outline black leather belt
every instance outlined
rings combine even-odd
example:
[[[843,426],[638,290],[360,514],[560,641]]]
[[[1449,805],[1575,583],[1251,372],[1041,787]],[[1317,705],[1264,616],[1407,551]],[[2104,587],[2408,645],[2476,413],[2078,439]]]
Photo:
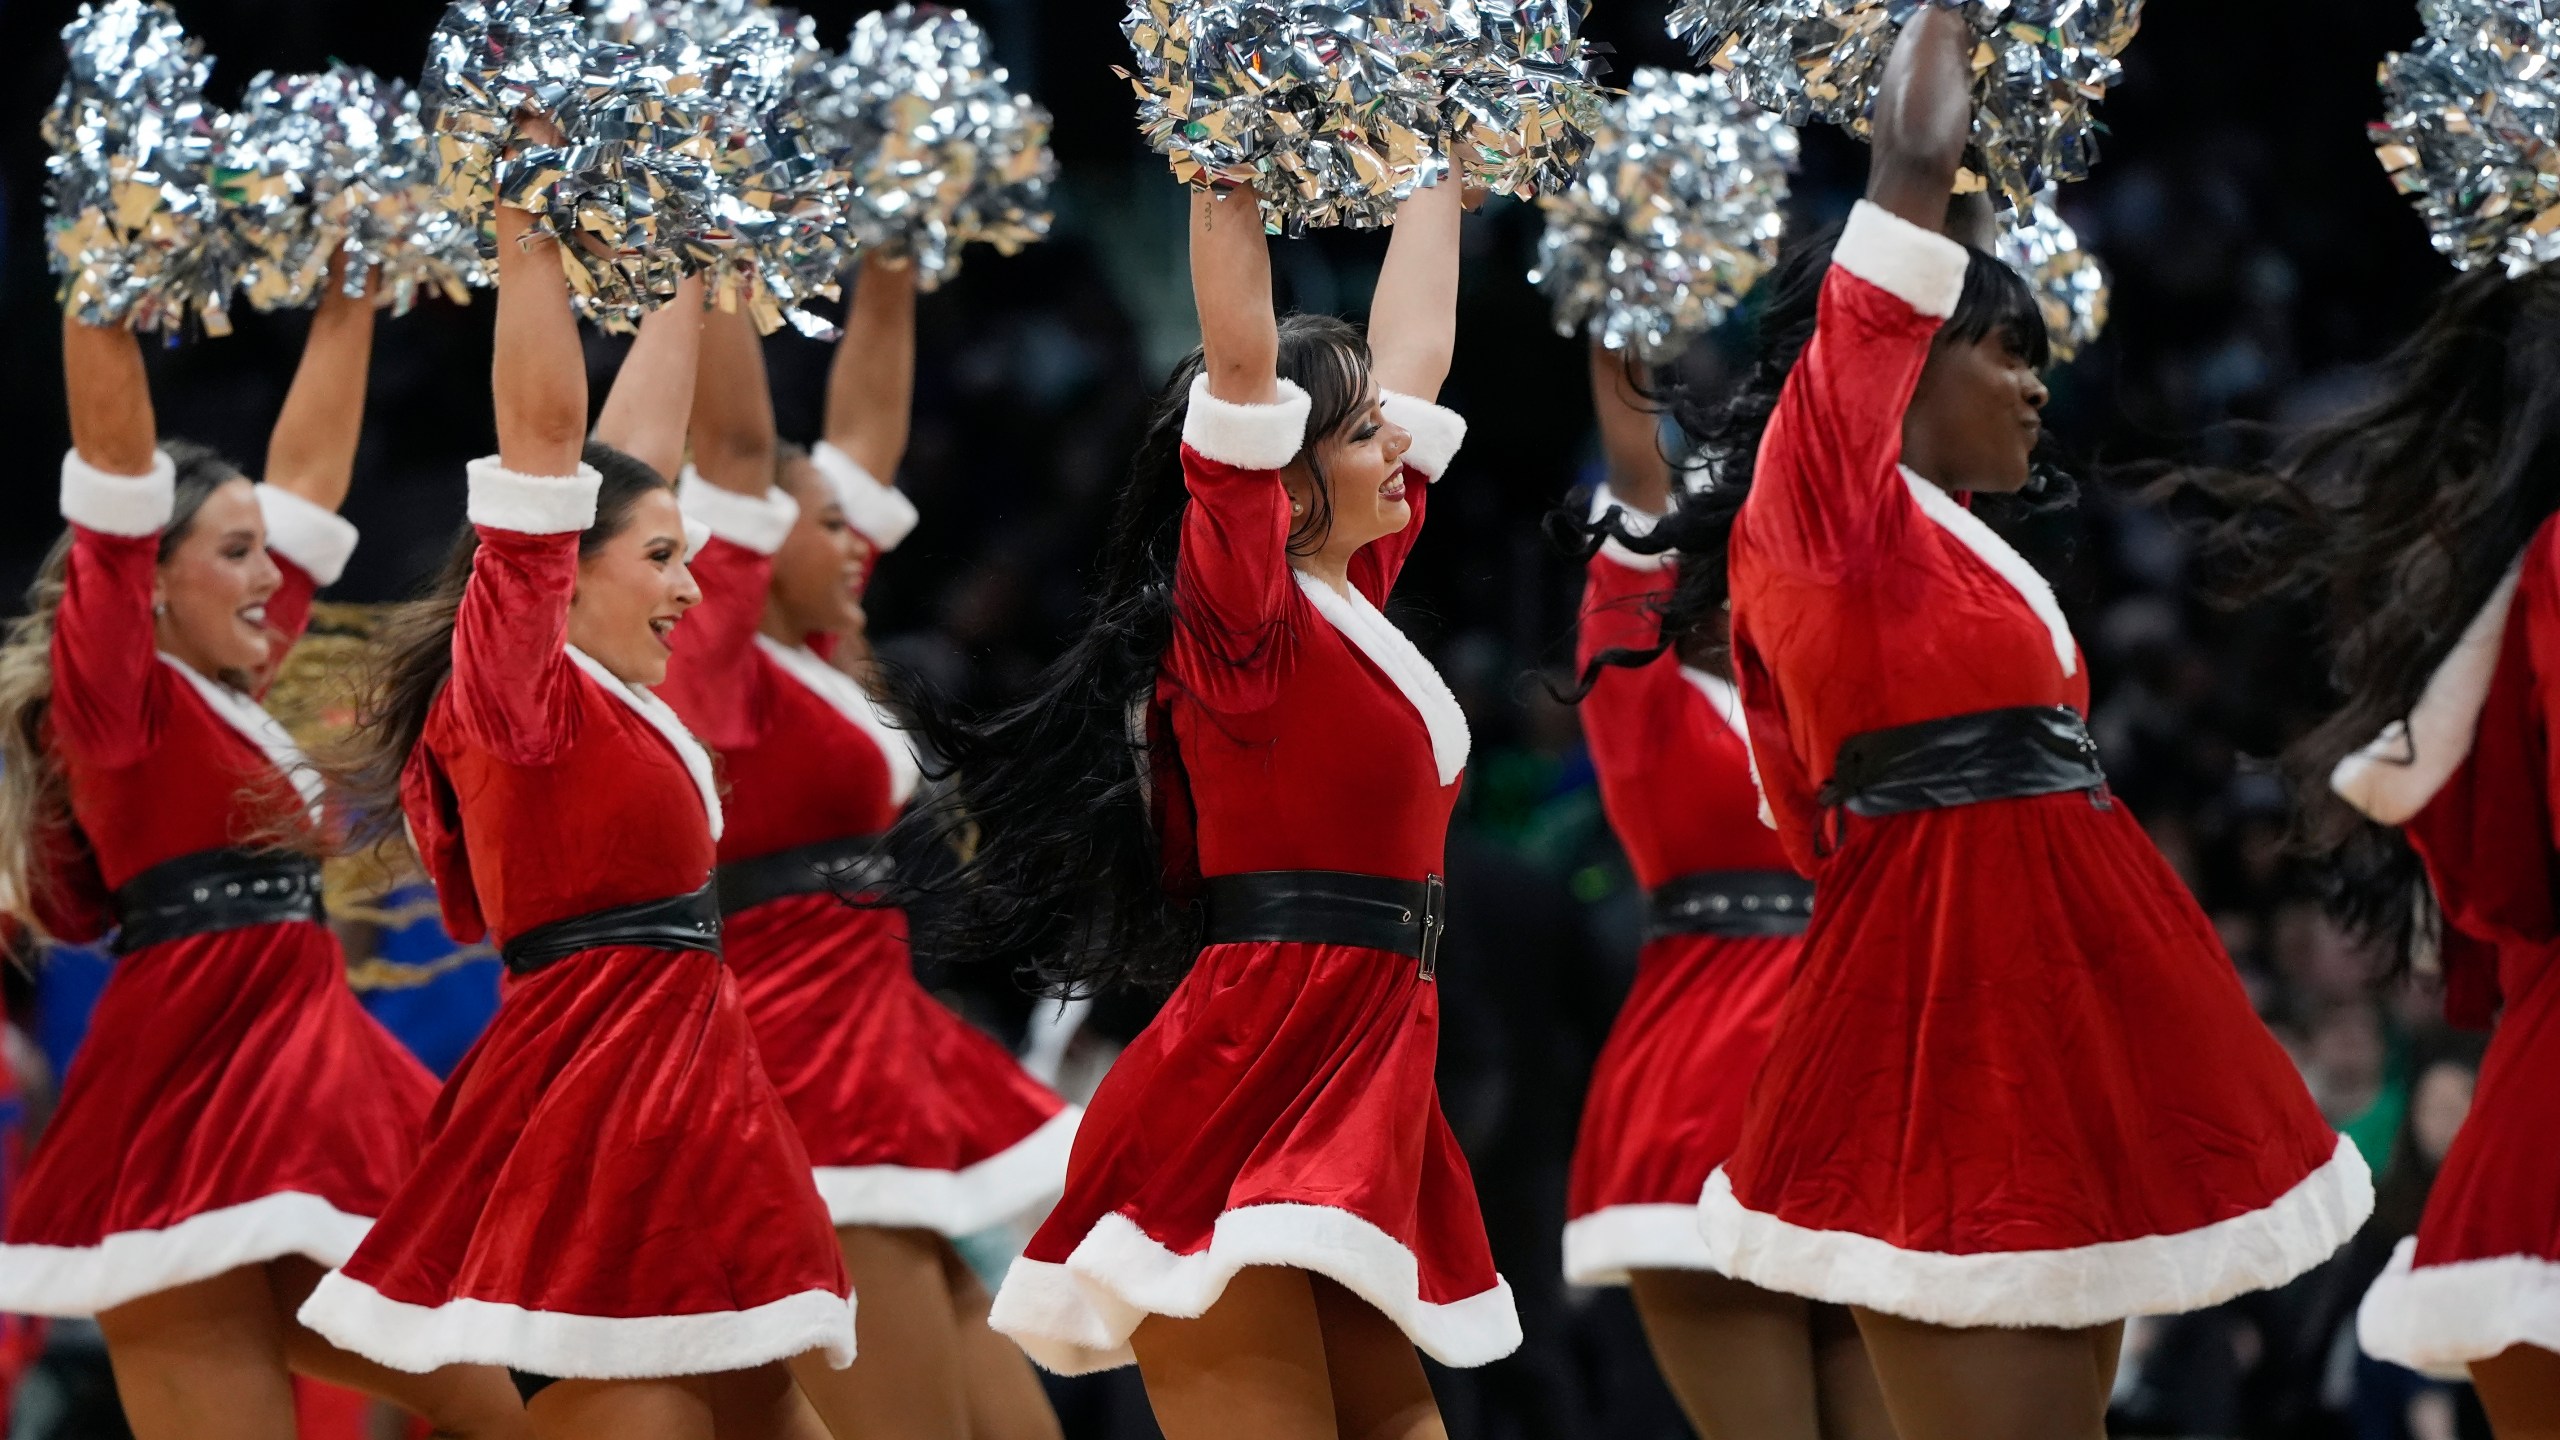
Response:
[[[1695,872],[1679,876],[1654,889],[1648,897],[1647,940],[1682,934],[1734,937],[1791,936],[1805,931],[1813,909],[1812,883],[1790,871]]]
[[[2014,707],[1970,713],[1855,735],[1841,743],[1832,777],[1820,789],[1817,799],[1824,808],[1869,818],[1999,800],[2084,791],[2098,809],[2109,805],[2095,742],[2078,712],[2063,707]]]
[[[676,952],[699,951],[718,957],[721,953],[721,918],[713,888],[709,885],[691,894],[609,908],[535,927],[502,944],[501,953],[508,972],[521,978],[575,954],[607,947],[637,947]]]
[[[1446,928],[1446,891],[1441,877],[1410,881],[1332,871],[1267,871],[1206,877],[1203,892],[1205,904],[1204,945],[1261,941],[1355,946],[1399,954],[1419,960],[1422,979],[1435,977],[1437,953]]]
[[[719,866],[713,880],[722,914],[732,916],[756,905],[791,896],[815,893],[856,894],[875,890],[890,877],[891,859],[879,850],[879,836],[865,835],[815,843]]]
[[[187,854],[146,869],[117,890],[113,900],[119,928],[113,951],[120,955],[181,938],[265,924],[324,920],[321,868],[313,858],[291,852],[221,849]]]

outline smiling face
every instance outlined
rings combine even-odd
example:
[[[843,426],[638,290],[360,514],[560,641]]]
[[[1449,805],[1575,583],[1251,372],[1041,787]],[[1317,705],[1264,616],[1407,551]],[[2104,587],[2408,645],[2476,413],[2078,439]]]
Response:
[[[2032,476],[2032,455],[2041,437],[2041,412],[2050,394],[2018,338],[1998,327],[1976,340],[1944,342],[1932,350],[1904,418],[1903,459],[1915,472],[1949,490],[2011,493],[2024,489]]]
[[[682,517],[673,490],[658,486],[640,495],[631,505],[621,529],[581,556],[569,618],[569,641],[627,684],[649,686],[664,681],[675,626],[701,595],[686,565]]]
[[[848,637],[860,634],[866,625],[861,597],[875,552],[846,519],[841,505],[810,462],[800,457],[783,466],[781,485],[800,505],[800,515],[772,560],[769,616],[794,641],[814,633]]]
[[[281,584],[282,574],[268,553],[262,515],[249,480],[234,477],[210,492],[158,565],[155,587],[156,644],[203,675],[258,674],[268,663],[272,642],[266,623],[266,606]]]
[[[1347,420],[1290,464],[1283,476],[1293,504],[1293,550],[1345,559],[1364,545],[1403,530],[1413,519],[1403,462],[1412,440],[1410,433],[1385,418],[1376,381],[1363,376],[1366,395]],[[1312,516],[1322,527],[1311,534],[1302,528]]]

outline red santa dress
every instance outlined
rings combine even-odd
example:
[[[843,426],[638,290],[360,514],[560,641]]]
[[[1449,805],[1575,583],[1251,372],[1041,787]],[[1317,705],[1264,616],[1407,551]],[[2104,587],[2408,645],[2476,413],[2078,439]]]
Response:
[[[1593,1069],[1571,1168],[1563,1252],[1567,1280],[1584,1285],[1623,1284],[1634,1269],[1712,1269],[1695,1208],[1708,1175],[1730,1155],[1742,1125],[1745,1098],[1764,1058],[1801,945],[1801,912],[1790,906],[1798,934],[1659,934],[1644,943],[1634,983]],[[1793,873],[1777,834],[1762,821],[1737,692],[1724,678],[1684,665],[1669,649],[1641,668],[1603,667],[1579,710],[1606,811],[1641,886],[1650,892],[1681,876]],[[1578,667],[1611,650],[1650,650],[1660,637],[1656,604],[1674,580],[1668,557],[1636,555],[1612,539],[1589,561],[1578,643]],[[1604,489],[1594,508],[1614,503]]]
[[[84,1316],[244,1265],[295,1255],[342,1263],[413,1167],[435,1080],[361,1008],[345,981],[345,956],[325,923],[304,920],[248,926],[143,945],[120,956],[10,1211],[0,1257],[0,1311]],[[50,864],[33,899],[64,939],[94,940],[112,923],[109,893],[156,865],[203,852],[256,845],[297,808],[319,806],[320,778],[257,700],[156,650],[153,599],[159,535],[173,514],[175,470],[165,454],[149,476],[112,476],[72,454],[63,462],[61,510],[74,527],[52,642],[53,689],[46,738],[65,771],[78,835],[47,837]],[[265,612],[275,659],[301,637],[316,586],[334,581],[356,543],[354,529],[334,514],[277,488],[257,486],[270,551],[283,577]]]
[[[1286,1266],[1328,1276],[1370,1302],[1434,1359],[1456,1366],[1482,1365],[1516,1349],[1521,1334],[1508,1286],[1494,1270],[1470,1174],[1436,1098],[1437,988],[1413,958],[1353,946],[1257,941],[1206,946],[1157,1018],[1119,1058],[1092,1100],[1071,1157],[1064,1196],[1005,1278],[990,1318],[1045,1368],[1072,1375],[1132,1362],[1128,1338],[1147,1313],[1199,1317],[1245,1265]],[[1223,404],[1200,384],[1192,390],[1181,462],[1189,492],[1177,565],[1178,620],[1157,686],[1187,781],[1203,875],[1318,869],[1419,882],[1436,875],[1468,745],[1464,716],[1434,668],[1380,612],[1420,528],[1429,490],[1464,436],[1455,414],[1411,397],[1389,396],[1388,415],[1415,435],[1405,466],[1412,523],[1354,556],[1347,596],[1289,566],[1289,503],[1278,473],[1299,451],[1309,401],[1294,385],[1268,407]]]
[[[900,912],[851,906],[827,889],[770,898],[724,916],[724,949],[766,1066],[801,1136],[835,1225],[921,1227],[959,1238],[1010,1219],[1058,1194],[1079,1112],[1028,1075],[1004,1048],[950,1010],[916,980]],[[727,823],[717,851],[721,864],[796,862],[796,857],[884,831],[914,792],[920,767],[907,739],[857,682],[816,652],[826,637],[788,646],[761,634],[772,561],[797,516],[797,505],[778,489],[757,500],[715,487],[688,472],[681,492],[686,511],[712,533],[692,567],[705,597],[679,629],[663,697],[720,759]],[[846,513],[877,549],[892,548],[905,530],[857,500]],[[820,446],[828,475],[894,497],[833,447]]]
[[[555,1378],[621,1379],[734,1371],[816,1350],[849,1365],[855,1340],[848,1282],[801,1143],[764,1070],[727,968],[711,952],[617,945],[585,950],[511,981],[493,1020],[438,1096],[419,1166],[352,1258],[322,1281],[300,1317],[336,1345],[416,1373],[457,1362],[496,1364]],[[405,817],[455,937],[512,939],[539,925],[700,891],[709,879],[721,815],[708,756],[665,705],[565,643],[580,532],[593,523],[599,478],[521,476],[484,460],[471,467],[469,513],[480,543],[453,633],[454,664],[403,779]]]
[[[2421,856],[2445,917],[2439,950],[2450,1019],[2469,1028],[2494,1027],[2468,1116],[2443,1161],[2416,1236],[2403,1241],[2359,1308],[2362,1347],[2379,1358],[2450,1377],[2517,1344],[2560,1352],[2560,917],[2553,898],[2554,786],[2560,779],[2549,717],[2560,690],[2560,522],[2545,521],[2511,573],[2426,686],[2411,715],[2341,764],[2332,779],[2339,793],[2378,822],[2403,825]]]
[[[1734,1155],[1707,1185],[1701,1217],[1716,1266],[1751,1284],[1947,1326],[2081,1327],[2137,1314],[2188,1311],[2304,1273],[2346,1240],[2371,1209],[2371,1178],[2356,1151],[2324,1123],[2289,1059],[2255,1017],[2213,929],[2131,815],[2101,788],[1862,818],[1816,800],[1843,741],[1872,731],[2010,707],[2087,708],[2078,650],[2048,587],[2028,564],[1951,497],[1898,465],[1903,415],[1942,319],[1956,308],[1968,259],[1964,248],[1862,202],[1839,241],[1814,337],[1786,383],[1731,542],[1737,665],[1757,763],[1790,853],[1822,897]]]

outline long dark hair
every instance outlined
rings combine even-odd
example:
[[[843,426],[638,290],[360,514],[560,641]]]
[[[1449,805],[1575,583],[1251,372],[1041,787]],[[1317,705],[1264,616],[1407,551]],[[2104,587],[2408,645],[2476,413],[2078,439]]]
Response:
[[[459,608],[479,546],[475,528],[463,526],[441,568],[422,593],[389,613],[374,631],[359,684],[355,726],[327,754],[322,766],[338,784],[348,814],[348,845],[359,850],[401,837],[400,777],[424,730],[432,705],[452,671],[452,640]],[[671,483],[651,466],[611,446],[590,441],[581,458],[602,476],[594,523],[578,538],[582,558],[609,542],[627,526],[635,505],[650,492],[669,489]]]
[[[1844,225],[1835,222],[1792,243],[1752,296],[1757,315],[1752,366],[1738,385],[1716,397],[1704,396],[1672,374],[1658,380],[1645,398],[1670,414],[1695,448],[1679,462],[1712,482],[1680,499],[1672,512],[1640,535],[1614,507],[1594,520],[1568,510],[1549,516],[1549,533],[1570,553],[1586,560],[1612,537],[1637,554],[1676,556],[1676,578],[1669,591],[1646,603],[1660,615],[1660,639],[1649,648],[1616,648],[1595,656],[1566,695],[1577,700],[1588,693],[1602,666],[1643,666],[1692,636],[1719,638],[1730,591],[1726,551],[1732,527],[1753,482],[1760,446],[1787,379],[1816,331],[1820,297]],[[2041,311],[2024,279],[1998,259],[1971,247],[1958,305],[1936,335],[1936,345],[1966,345],[2001,334],[2039,371],[2051,363],[2050,339]],[[2042,469],[2028,492],[2016,497],[1975,497],[1986,522],[2007,530],[2073,504],[2077,488],[2061,473]],[[1710,664],[1725,665],[1725,656],[1711,653]]]
[[[894,851],[916,842],[951,846],[963,859],[947,877],[904,876],[879,894],[881,902],[915,906],[911,943],[921,961],[1001,961],[1052,995],[1084,995],[1122,984],[1161,989],[1180,979],[1197,949],[1188,788],[1155,695],[1160,662],[1178,627],[1228,663],[1246,663],[1270,636],[1219,632],[1200,607],[1186,603],[1176,580],[1177,545],[1188,500],[1179,454],[1191,387],[1204,362],[1197,351],[1176,367],[1152,413],[1128,479],[1117,496],[1085,628],[1065,654],[1041,672],[1029,697],[980,717],[962,716],[908,675],[895,679],[905,708],[951,782],[937,803],[911,808],[889,843]],[[1300,452],[1313,465],[1315,443],[1350,423],[1365,407],[1370,355],[1358,330],[1333,317],[1293,315],[1280,322],[1279,374],[1306,390],[1312,402]],[[1322,545],[1332,519],[1320,472],[1309,512],[1288,537],[1291,553],[1309,553]]]
[[[2544,520],[2560,507],[2560,276],[2540,272],[2515,281],[2481,270],[2451,282],[2420,329],[2385,359],[2373,398],[2298,437],[2263,470],[2202,470],[2172,477],[2171,489],[2201,492],[2229,510],[2207,533],[2209,556],[2224,565],[2213,598],[2230,606],[2292,600],[2321,608],[2338,708],[2288,747],[2283,758],[2301,801],[2303,842],[2331,860],[2333,910],[2404,963],[2418,932],[2436,921],[2433,897],[2415,856],[2397,830],[2370,822],[2330,791],[2327,780],[2337,762],[2410,713],[2428,681]]]

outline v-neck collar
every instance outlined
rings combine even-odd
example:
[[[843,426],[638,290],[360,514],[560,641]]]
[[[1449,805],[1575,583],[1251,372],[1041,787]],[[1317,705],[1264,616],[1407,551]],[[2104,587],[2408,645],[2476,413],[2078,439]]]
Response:
[[[648,691],[621,681],[598,661],[573,645],[565,647],[567,656],[611,697],[628,707],[660,734],[692,777],[705,810],[712,840],[717,843],[723,833],[724,818],[710,755],[697,739],[690,734],[672,708]]]
[[[892,803],[902,807],[913,796],[921,777],[921,764],[907,735],[856,680],[840,671],[807,647],[788,645],[759,632],[755,641],[787,674],[871,738],[884,757],[890,775]]]
[[[1424,655],[1355,586],[1345,594],[1309,573],[1292,568],[1293,576],[1317,612],[1382,671],[1419,714],[1430,736],[1439,783],[1445,787],[1459,779],[1469,756],[1471,739],[1464,713],[1443,679]]]
[[[205,676],[171,653],[159,651],[157,657],[191,684],[216,716],[256,746],[293,785],[315,820],[321,817],[325,795],[325,781],[286,728],[257,699],[211,677]]]
[[[2012,587],[2046,628],[2063,675],[2070,677],[2078,671],[2078,647],[2048,581],[2011,545],[1945,491],[1904,465],[1899,471],[1923,514],[1992,568]]]

